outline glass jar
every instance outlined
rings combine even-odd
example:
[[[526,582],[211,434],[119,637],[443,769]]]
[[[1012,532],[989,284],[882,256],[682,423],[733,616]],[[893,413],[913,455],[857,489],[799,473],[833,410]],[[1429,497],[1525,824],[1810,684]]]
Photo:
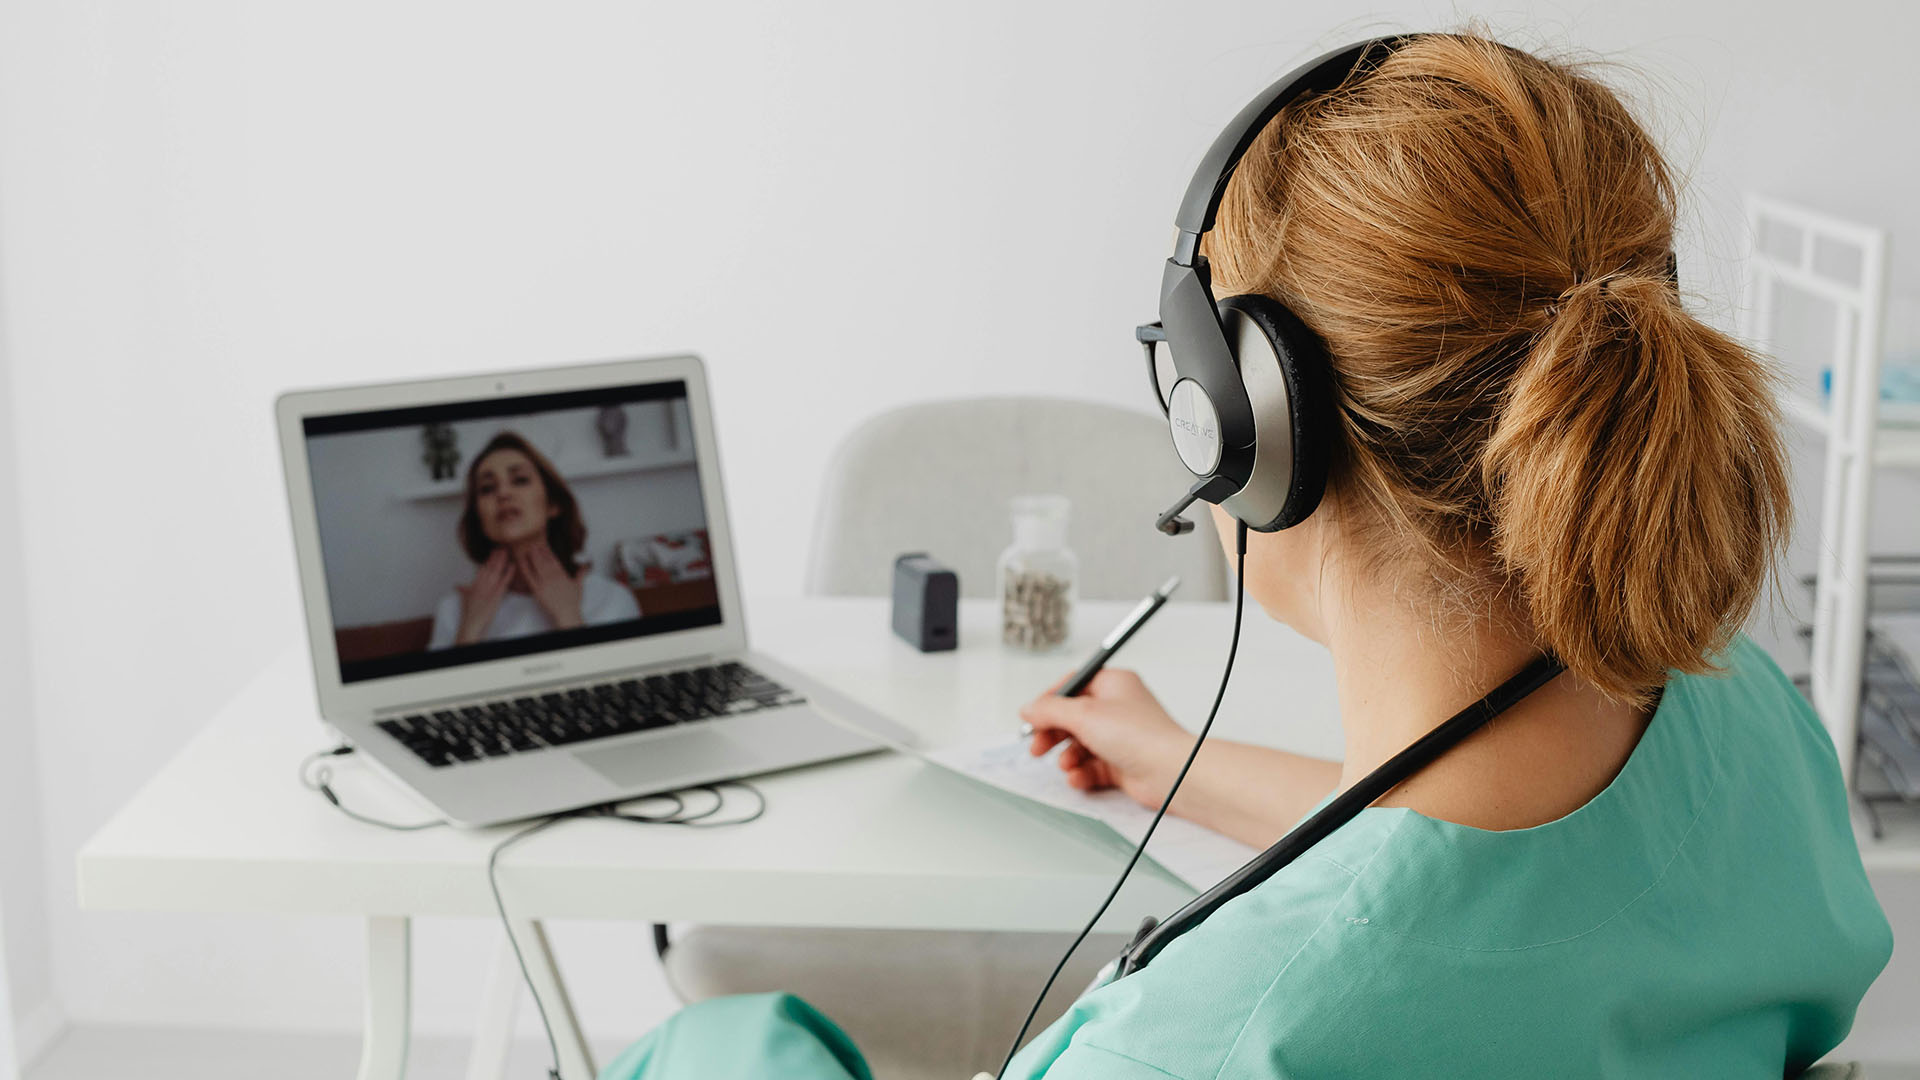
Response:
[[[1070,501],[1063,495],[1023,495],[1012,500],[1013,543],[1000,555],[996,574],[1003,606],[1003,642],[1007,645],[1033,651],[1047,651],[1065,642],[1071,634],[1071,614],[1077,595],[1078,560],[1066,543]]]

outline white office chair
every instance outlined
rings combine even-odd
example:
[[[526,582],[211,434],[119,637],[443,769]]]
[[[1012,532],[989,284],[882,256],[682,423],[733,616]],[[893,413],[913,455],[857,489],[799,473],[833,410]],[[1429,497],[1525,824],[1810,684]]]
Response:
[[[1080,596],[1090,600],[1136,600],[1176,572],[1183,577],[1177,600],[1219,600],[1227,598],[1226,562],[1205,504],[1197,504],[1188,515],[1200,524],[1189,535],[1170,539],[1153,529],[1154,519],[1194,481],[1174,454],[1164,421],[1156,415],[1086,402],[1037,398],[988,398],[937,402],[899,408],[870,419],[843,441],[831,462],[815,524],[806,589],[820,595],[889,595],[893,557],[907,551],[926,551],[956,569],[964,597],[993,597],[996,559],[1011,540],[1010,499],[1023,493],[1059,493],[1072,500],[1069,542],[1080,562]]]
[[[957,570],[964,596],[993,596],[995,560],[1011,539],[1009,500],[1030,491],[1065,494],[1073,501],[1069,542],[1081,561],[1080,595],[1087,600],[1137,600],[1175,572],[1183,579],[1176,600],[1219,600],[1227,595],[1225,560],[1208,514],[1197,507],[1195,532],[1172,540],[1153,530],[1155,517],[1192,482],[1170,447],[1164,422],[1158,416],[1083,402],[1026,398],[993,398],[930,403],[896,409],[867,421],[844,441],[833,458],[816,521],[806,588],[817,595],[887,595],[895,554],[925,550]],[[733,993],[782,990],[799,993],[849,1032],[881,1080],[950,1080],[997,1068],[1010,1040],[1071,934],[794,929],[703,925],[655,933],[669,980],[686,1002]],[[1088,939],[1046,1000],[1033,1032],[1059,1015],[1125,940],[1107,935]],[[1062,658],[1063,671],[1080,658]]]

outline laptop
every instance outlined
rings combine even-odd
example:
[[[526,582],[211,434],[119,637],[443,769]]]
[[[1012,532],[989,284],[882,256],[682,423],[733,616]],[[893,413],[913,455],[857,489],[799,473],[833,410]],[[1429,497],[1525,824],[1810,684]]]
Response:
[[[704,366],[691,355],[286,393],[276,409],[321,718],[377,767],[461,826],[483,826],[907,745],[913,736],[871,710],[748,646]]]

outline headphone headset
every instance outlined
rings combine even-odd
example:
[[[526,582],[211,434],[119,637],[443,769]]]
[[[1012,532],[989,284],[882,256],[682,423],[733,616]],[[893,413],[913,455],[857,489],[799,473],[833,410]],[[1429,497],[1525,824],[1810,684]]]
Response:
[[[1182,463],[1199,479],[1156,523],[1169,536],[1191,531],[1194,523],[1180,515],[1197,499],[1217,504],[1253,531],[1272,532],[1300,524],[1321,502],[1336,434],[1331,362],[1324,344],[1289,308],[1273,297],[1250,293],[1215,300],[1207,258],[1199,254],[1202,235],[1210,231],[1232,174],[1251,144],[1281,110],[1295,101],[1334,90],[1354,74],[1369,72],[1400,47],[1427,34],[1377,37],[1329,52],[1299,67],[1247,104],[1209,147],[1188,186],[1176,217],[1176,249],[1163,268],[1159,320],[1135,329],[1145,352],[1149,376]],[[1677,288],[1677,260],[1669,252],[1665,271]]]

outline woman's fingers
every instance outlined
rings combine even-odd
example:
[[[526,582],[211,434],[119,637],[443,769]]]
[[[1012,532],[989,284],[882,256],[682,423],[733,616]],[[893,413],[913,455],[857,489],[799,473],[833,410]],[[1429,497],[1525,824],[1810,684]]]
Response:
[[[543,544],[540,548],[529,548],[523,551],[521,558],[522,571],[532,589],[537,592],[543,588],[551,578],[548,562],[540,558],[540,551],[545,549]]]
[[[1048,752],[1055,746],[1072,738],[1072,733],[1062,728],[1046,724],[1029,721],[1035,727],[1029,752],[1034,756],[1039,756]]]
[[[534,543],[521,548],[516,554],[529,574],[537,575],[541,578],[546,577],[551,563],[551,553],[545,543]]]
[[[1145,683],[1135,670],[1119,668],[1103,668],[1094,675],[1088,686],[1088,693],[1097,697],[1106,697],[1118,694],[1137,695],[1145,692]]]
[[[1035,698],[1020,709],[1020,716],[1037,730],[1049,728],[1061,728],[1072,734],[1077,722],[1084,713],[1087,705],[1085,699],[1065,698],[1049,694]]]
[[[1071,770],[1093,759],[1093,756],[1082,743],[1072,742],[1062,750],[1058,760],[1059,765],[1062,769]]]
[[[1115,785],[1112,767],[1079,742],[1069,742],[1056,759],[1056,763],[1064,774],[1069,785],[1079,790],[1091,791]],[[1034,754],[1043,754],[1042,740],[1049,747],[1069,738],[1065,732],[1055,730],[1036,733]]]
[[[548,544],[543,542],[530,546],[527,553],[527,562],[542,582],[557,580],[566,576],[564,568]]]
[[[1067,771],[1066,779],[1070,787],[1083,791],[1095,791],[1114,786],[1114,780],[1111,770],[1102,763],[1095,762]]]
[[[1070,745],[1057,759],[1057,763],[1072,784],[1077,780],[1082,782],[1074,785],[1095,788],[1110,786],[1116,782],[1112,765],[1076,743]]]

